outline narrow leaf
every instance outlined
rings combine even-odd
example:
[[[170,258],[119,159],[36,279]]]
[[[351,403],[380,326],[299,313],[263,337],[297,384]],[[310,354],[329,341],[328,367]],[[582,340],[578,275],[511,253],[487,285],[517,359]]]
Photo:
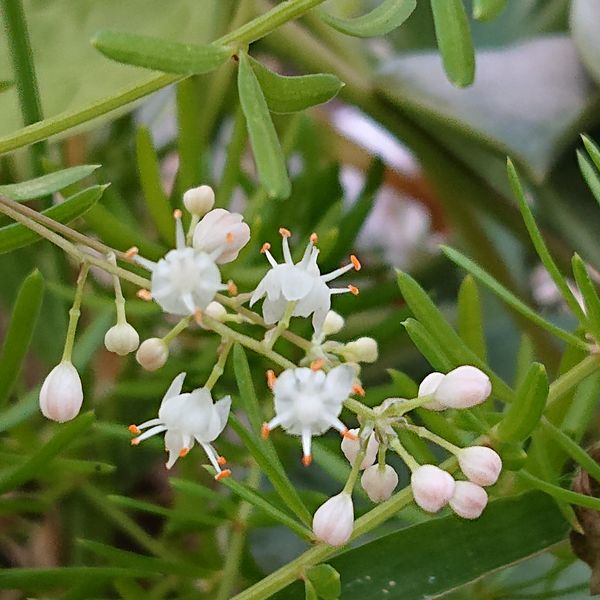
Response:
[[[256,394],[252,377],[246,354],[243,348],[240,344],[235,344],[233,348],[233,363],[234,371],[242,405],[252,429],[255,432],[259,432],[264,421]]]
[[[475,73],[475,56],[468,18],[462,0],[431,0],[436,36],[439,49],[441,53],[445,71],[450,81],[458,87],[464,87],[469,85],[473,82]]]
[[[275,73],[253,58],[249,57],[255,75],[264,94],[269,110],[275,113],[289,113],[301,111],[316,105],[327,102],[336,96],[344,84],[333,74],[312,74],[300,76],[285,76]]]
[[[600,149],[594,141],[589,137],[585,135],[582,135],[582,140],[586,149],[594,164],[597,169],[600,169]]]
[[[473,16],[476,20],[483,21],[489,21],[495,19],[505,8],[508,0],[473,0]]]
[[[285,158],[276,133],[263,92],[250,64],[248,56],[244,53],[240,53],[239,57],[238,80],[238,87],[240,102],[245,118],[258,172],[261,182],[270,197],[287,198],[291,191],[291,185],[287,173]]]
[[[384,0],[374,9],[365,15],[348,19],[337,17],[321,11],[318,16],[329,25],[342,33],[356,37],[380,37],[392,31],[404,23],[415,9],[417,4],[416,0]]]
[[[14,84],[12,81],[6,80],[0,80],[0,93],[1,93],[11,88]]]
[[[573,272],[577,286],[583,298],[586,309],[587,321],[589,325],[589,332],[593,335],[596,340],[600,340],[600,300],[595,286],[591,279],[587,268],[581,257],[576,253],[572,259],[572,264]]]
[[[92,45],[107,57],[119,62],[164,72],[178,74],[198,74],[210,72],[225,63],[233,54],[233,50],[227,47],[211,44],[207,45],[187,44],[142,35],[105,30],[97,33],[91,41]]]
[[[459,334],[469,348],[474,352],[484,361],[486,360],[486,351],[485,336],[483,326],[483,319],[480,298],[476,283],[469,274],[464,279],[460,287],[458,295],[458,324]]]
[[[341,593],[341,586],[340,575],[330,564],[321,564],[310,568],[306,572],[306,578],[313,584],[314,588],[318,595],[322,600],[339,600]]]
[[[45,196],[61,190],[87,177],[97,169],[101,165],[81,165],[44,175],[31,180],[15,184],[3,185],[0,186],[0,194],[16,201],[20,202]]]
[[[577,150],[577,158],[580,170],[582,175],[595,198],[600,204],[600,177],[597,170],[589,159],[581,150]]]
[[[9,324],[4,337],[2,348],[0,352],[0,406],[5,404],[20,373],[23,360],[28,349],[38,318],[44,292],[44,280],[40,272],[35,270],[25,279],[18,292]]]
[[[592,421],[594,420],[598,402],[600,395],[600,373],[597,372],[587,378],[578,385],[574,395],[568,405],[568,409],[560,426],[562,431],[576,441],[580,441],[588,430]]]
[[[418,386],[414,380],[405,373],[394,369],[388,369],[387,371],[393,381],[394,387],[394,392],[396,396],[408,399],[417,397],[418,393]]]
[[[420,322],[412,318],[408,318],[402,323],[411,339],[419,351],[436,371],[445,372],[451,371],[454,365],[441,348],[441,347]]]

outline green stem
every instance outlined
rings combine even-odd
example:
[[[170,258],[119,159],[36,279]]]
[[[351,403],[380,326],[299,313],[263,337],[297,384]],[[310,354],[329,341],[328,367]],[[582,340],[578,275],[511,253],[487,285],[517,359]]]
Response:
[[[372,420],[376,418],[375,412],[371,408],[352,398],[347,398],[344,402],[344,407],[366,420]]]
[[[287,303],[284,314],[273,331],[268,338],[266,336],[270,334],[267,332],[264,342],[265,348],[269,350],[272,349],[280,335],[289,328],[290,320],[295,307],[297,303],[296,301],[291,301]]]
[[[210,375],[206,382],[204,387],[210,391],[221,376],[222,376],[227,359],[234,342],[232,341],[227,341],[224,346],[220,353],[219,357],[212,370]]]
[[[351,495],[357,480],[360,470],[361,464],[365,457],[368,440],[368,438],[365,440],[361,440],[361,444],[360,449],[353,463],[352,468],[346,483],[341,493],[345,493]]]
[[[547,402],[546,409],[553,407],[559,400],[567,394],[582,381],[600,369],[600,355],[596,354],[592,354],[584,359],[578,364],[562,375],[551,384]]]
[[[80,310],[84,287],[89,269],[89,264],[83,261],[77,281],[77,285],[73,304],[69,312],[69,322],[64,349],[61,361],[70,363],[77,326],[80,315]]]
[[[127,324],[125,308],[125,300],[122,291],[120,280],[117,275],[113,274],[113,284],[115,296],[115,301],[117,316],[117,325]],[[108,257],[108,261],[116,267],[116,259],[115,255],[112,251]]]
[[[445,449],[449,452],[454,455],[461,451],[461,448],[453,444],[442,437],[434,433],[423,427],[414,425],[409,423],[401,423],[397,425],[402,428],[413,432],[422,438],[433,442],[439,446]]]
[[[394,438],[390,443],[390,447],[399,455],[409,468],[412,473],[420,466],[414,458],[403,446],[398,438]]]
[[[174,339],[191,324],[192,317],[190,316],[181,319],[162,339],[163,342],[168,345]]]

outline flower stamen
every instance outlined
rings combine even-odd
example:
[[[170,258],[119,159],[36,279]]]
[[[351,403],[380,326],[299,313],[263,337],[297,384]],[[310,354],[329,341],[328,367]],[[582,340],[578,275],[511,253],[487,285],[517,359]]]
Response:
[[[268,439],[270,434],[270,428],[269,426],[266,422],[262,424],[261,429],[261,438],[264,440]]]
[[[326,363],[326,362],[324,358],[320,358],[315,360],[310,363],[310,367],[312,371],[318,371],[322,369]]]
[[[230,477],[232,473],[230,469],[226,469],[222,471],[215,475],[214,479],[218,481],[222,480],[222,479]]]
[[[152,300],[152,294],[149,290],[145,289],[141,289],[136,292],[136,296],[142,300],[147,302]]]
[[[272,390],[276,382],[277,378],[273,370],[268,370],[266,373],[268,387]]]
[[[366,393],[363,387],[359,384],[354,384],[352,387],[352,393],[362,396],[360,397],[364,397]]]

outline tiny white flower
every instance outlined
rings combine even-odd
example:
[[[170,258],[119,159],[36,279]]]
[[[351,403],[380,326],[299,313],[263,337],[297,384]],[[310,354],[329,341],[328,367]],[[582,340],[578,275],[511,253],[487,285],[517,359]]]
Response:
[[[502,468],[502,461],[500,457],[493,449],[483,446],[473,446],[461,449],[457,456],[460,468],[466,477],[471,481],[481,486],[488,486],[496,483]]]
[[[105,346],[109,351],[123,356],[135,351],[139,345],[139,336],[135,328],[125,321],[124,323],[118,323],[112,327],[106,332],[104,340]]]
[[[312,436],[322,434],[332,427],[338,430],[342,435],[354,437],[338,417],[341,412],[343,402],[351,395],[354,376],[353,370],[348,365],[339,365],[326,374],[320,370],[316,371],[309,368],[297,368],[285,370],[273,384],[275,417],[263,425],[262,436],[266,438],[271,430],[280,426],[290,434],[301,436],[303,452],[303,464],[308,465],[312,462],[311,451]]]
[[[50,372],[45,379],[40,392],[39,401],[40,410],[46,418],[62,423],[74,419],[79,413],[83,400],[83,394],[81,380],[77,371],[70,361],[63,361]]]
[[[291,255],[288,240],[291,234],[287,229],[281,228],[280,233],[283,239],[283,249],[284,263],[278,264],[270,253],[270,244],[264,244],[262,250],[272,267],[263,278],[254,292],[250,301],[251,306],[266,295],[263,305],[263,317],[268,324],[273,324],[280,320],[284,315],[288,302],[296,302],[291,316],[307,317],[311,315],[315,333],[320,333],[331,304],[331,295],[349,292],[357,295],[358,289],[352,285],[345,288],[329,288],[326,283],[353,269],[360,270],[360,264],[357,258],[352,255],[350,264],[321,276],[317,261],[319,250],[314,246],[316,235],[312,235],[301,260],[295,264]]]
[[[488,497],[486,491],[478,485],[469,481],[456,481],[453,495],[449,502],[450,506],[457,515],[466,519],[475,519],[479,518],[486,506],[488,501]]]
[[[344,326],[345,322],[344,318],[340,315],[334,311],[329,310],[325,318],[323,325],[322,331],[325,336],[333,335],[341,331]]]
[[[198,224],[194,230],[193,239],[193,246],[195,250],[207,253],[214,257],[215,262],[219,264],[228,263],[236,259],[240,251],[248,242],[250,238],[250,230],[248,225],[244,222],[242,214],[232,213],[220,207],[207,213]]]
[[[193,215],[200,216],[200,217],[204,215],[213,208],[215,201],[215,195],[213,189],[207,185],[202,185],[186,191],[183,196],[183,203],[186,209]]]
[[[342,451],[352,466],[359,452],[362,440],[358,439],[359,429],[350,429],[349,432],[353,436],[346,436],[342,439],[341,446]],[[371,433],[368,440],[365,456],[361,464],[360,469],[365,469],[370,466],[375,462],[379,448],[379,444],[374,433]]]
[[[224,322],[227,315],[227,311],[223,305],[216,301],[212,301],[205,309],[204,313],[210,317],[220,322]]]
[[[470,365],[464,365],[456,368],[446,374],[437,387],[435,391],[435,400],[447,407],[461,409],[470,408],[483,402],[488,398],[491,393],[492,387],[489,377],[479,369]]]
[[[217,472],[216,480],[231,475],[228,469],[222,471],[221,467],[226,461],[218,455],[211,443],[217,438],[226,426],[231,406],[231,397],[227,396],[214,403],[210,391],[205,388],[200,388],[188,393],[180,393],[187,373],[181,373],[173,381],[164,396],[157,417],[139,425],[130,425],[129,430],[137,436],[131,440],[132,445],[137,445],[144,440],[158,434],[165,432],[165,447],[169,455],[166,465],[167,469],[172,468],[178,458],[186,456],[196,442],[202,446],[209,460]]]
[[[435,393],[439,385],[445,376],[443,373],[433,372],[426,376],[421,383],[418,390],[418,396],[420,397],[432,395]],[[447,407],[434,399],[422,404],[422,407],[429,410],[440,411],[445,410]]]
[[[166,343],[161,338],[149,338],[140,345],[136,355],[137,362],[147,371],[154,371],[159,369],[165,364],[169,354],[169,351]]]
[[[392,466],[385,464],[382,469],[379,464],[374,464],[366,469],[362,475],[361,480],[361,485],[371,500],[378,503],[386,500],[390,498],[398,483],[398,475]]]
[[[350,362],[357,362],[372,363],[376,361],[378,357],[378,347],[377,343],[373,338],[367,337],[362,337],[346,344],[342,352],[345,359]]]
[[[313,532],[316,538],[320,541],[336,547],[344,545],[350,538],[353,530],[354,518],[353,502],[350,494],[342,492],[329,499],[316,510],[313,519]]]
[[[426,464],[415,469],[411,476],[411,483],[413,495],[416,503],[424,510],[431,513],[437,512],[447,504],[454,493],[455,481],[451,475],[447,472],[434,465]]]

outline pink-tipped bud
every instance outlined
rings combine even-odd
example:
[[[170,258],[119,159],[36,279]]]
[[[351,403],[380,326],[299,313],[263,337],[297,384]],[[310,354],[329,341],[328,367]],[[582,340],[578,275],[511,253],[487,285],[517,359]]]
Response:
[[[434,395],[439,385],[445,376],[443,373],[433,372],[426,376],[421,383],[418,390],[418,396],[420,397]],[[447,407],[436,400],[432,399],[422,404],[422,407],[429,410],[440,411],[445,410]]]
[[[347,343],[343,349],[342,353],[347,362],[352,362],[375,363],[378,357],[378,344],[373,338],[367,337],[361,337],[354,341]]]
[[[466,519],[475,519],[479,518],[486,506],[488,501],[488,497],[486,491],[478,485],[469,481],[456,481],[454,493],[449,503],[453,511],[458,515]]]
[[[345,435],[342,440],[341,445],[342,451],[352,466],[357,457],[360,449],[361,441],[358,437],[359,429],[350,429],[348,433],[352,435]],[[378,442],[375,435],[371,434],[368,440],[365,456],[361,464],[360,469],[364,469],[370,466],[375,462],[379,446]]]
[[[243,220],[243,215],[236,213],[232,213],[220,207],[207,213],[195,228],[193,236],[193,246],[196,250],[208,253],[217,264],[228,263],[236,259],[241,249],[246,245],[250,238],[250,228]]]
[[[466,365],[456,368],[448,373],[439,384],[435,392],[435,400],[447,407],[461,409],[470,408],[483,402],[489,397],[492,387],[489,377],[483,372],[474,366]]]
[[[483,446],[473,446],[462,449],[457,455],[460,467],[465,476],[472,482],[481,486],[486,486],[493,485],[497,480],[500,474],[502,467],[502,461],[499,455],[493,449]]]
[[[74,419],[79,413],[83,400],[83,394],[81,380],[77,371],[70,361],[64,361],[55,367],[47,376],[40,391],[39,402],[41,413],[49,419],[62,423]]]
[[[313,517],[313,532],[317,540],[321,541],[336,547],[344,545],[350,538],[353,530],[354,516],[353,504],[351,495],[343,492],[327,500],[327,501],[318,508]]]
[[[139,336],[135,328],[128,323],[117,323],[106,332],[104,340],[105,346],[107,350],[122,356],[126,355],[136,350],[139,345]]]
[[[431,513],[436,513],[448,503],[454,492],[455,482],[453,478],[450,474],[434,465],[427,464],[421,466],[414,470],[411,477],[411,483],[413,495],[416,503],[424,510]]]
[[[169,354],[168,347],[161,338],[150,338],[141,343],[136,355],[136,360],[145,370],[152,371],[158,370],[160,368],[165,364]]]
[[[398,483],[398,476],[396,472],[391,466],[386,464],[382,468],[376,463],[365,470],[361,478],[361,484],[371,501],[378,503],[389,499]]]
[[[187,190],[183,196],[183,203],[187,210],[193,215],[202,216],[213,208],[215,201],[215,195],[213,189],[207,185],[201,185],[201,186]]]

